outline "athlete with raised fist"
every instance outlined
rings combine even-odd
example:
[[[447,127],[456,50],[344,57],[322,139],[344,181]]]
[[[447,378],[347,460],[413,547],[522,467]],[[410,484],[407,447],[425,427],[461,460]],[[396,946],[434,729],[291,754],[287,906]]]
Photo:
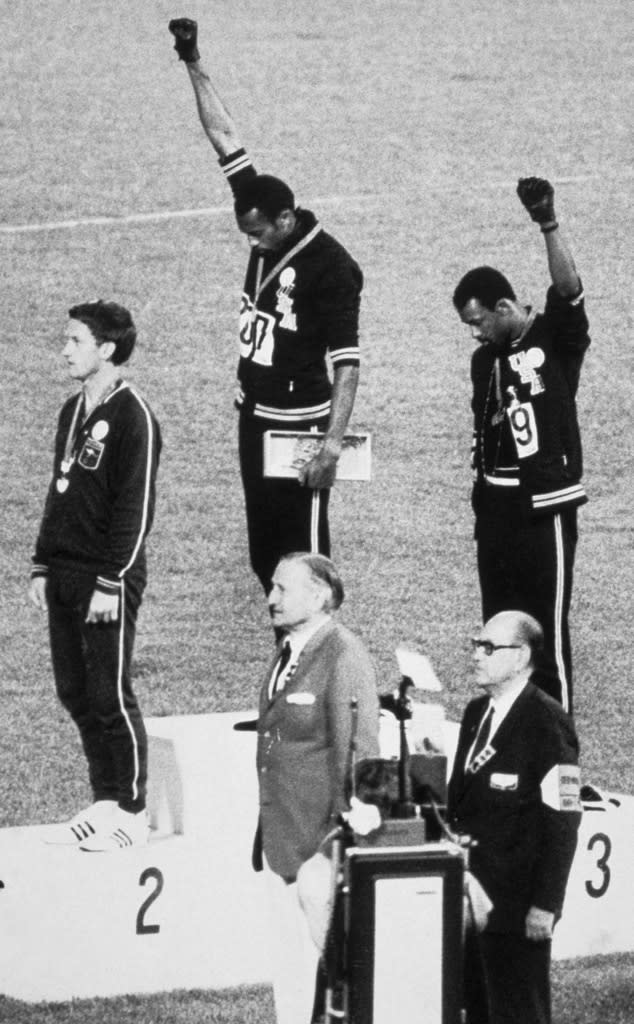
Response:
[[[363,279],[360,268],[340,243],[324,231],[313,213],[296,205],[291,187],[276,177],[257,173],[239,138],[234,122],[201,62],[197,41],[197,24],[189,18],[179,18],[168,23],[180,59],[185,63],[194,90],[199,117],[233,193],[236,221],[251,246],[240,310],[240,356],[238,369],[239,449],[247,519],[251,565],[268,594],[273,571],[282,556],[298,550],[330,555],[328,501],[344,436],[353,407],[359,376],[358,318]],[[269,430],[324,431],[321,448],[293,479],[266,478],[263,474],[264,434]],[[327,358],[332,366],[332,383],[327,368]]]
[[[454,292],[454,306],[477,344],[471,363],[474,421],[472,459],[474,477],[473,502],[483,621],[510,607],[533,616],[542,626],[545,637],[544,657],[533,673],[533,681],[572,711],[572,665],[568,621],[577,533],[577,508],[587,500],[582,481],[582,452],[575,400],[583,358],[590,342],[582,285],[569,249],[561,234],[554,209],[554,188],[545,178],[521,178],[516,189],[521,202],[543,234],[551,281],[543,314],[521,304],[505,275],[490,267],[480,266],[466,273]]]

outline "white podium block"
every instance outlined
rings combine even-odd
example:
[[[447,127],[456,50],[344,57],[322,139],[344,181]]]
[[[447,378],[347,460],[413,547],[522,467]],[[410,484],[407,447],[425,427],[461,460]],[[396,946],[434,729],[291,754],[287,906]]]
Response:
[[[252,712],[150,719],[148,812],[153,829],[149,845],[109,854],[85,853],[76,848],[45,845],[47,825],[0,830],[0,994],[27,1001],[52,1001],[189,988],[219,988],[270,981],[267,887],[251,867],[251,851],[258,809],[254,732],[234,732],[234,723],[256,717]],[[562,919],[555,931],[553,955],[558,958],[630,951],[634,946],[631,921],[634,916],[634,882],[629,862],[634,834],[634,797],[600,793],[586,803]],[[445,722],[444,751],[452,760],[458,726]]]
[[[258,718],[255,710],[238,713],[175,716],[146,719],[146,727],[149,738],[148,791],[147,802],[150,825],[161,835],[173,833],[212,839],[229,831],[236,842],[245,842],[250,850],[258,816],[258,793],[255,763],[256,732],[236,732],[233,727],[238,722]]]
[[[634,796],[596,792],[597,799],[586,799],[583,804],[584,811],[579,831],[577,848],[568,882],[562,918],[555,928],[552,949],[553,959],[559,959],[627,952],[634,950],[634,875],[631,868],[632,847],[634,843]],[[446,721],[444,737],[450,775],[456,751],[459,729],[456,723]]]
[[[251,867],[251,846],[258,815],[254,734],[233,732],[233,723],[249,714],[192,716],[149,721],[151,786],[150,817],[158,827],[147,846],[106,854],[82,852],[76,848],[45,845],[47,826],[0,829],[0,994],[27,1001],[56,1000],[191,988],[216,988],[269,982],[268,931],[265,885]]]
[[[634,879],[631,862],[634,837],[634,798],[630,796],[597,793],[598,799],[586,800],[578,838],[577,849],[568,883],[562,919],[555,929],[553,941],[553,958],[566,959],[577,956],[589,956],[631,951],[634,947]]]

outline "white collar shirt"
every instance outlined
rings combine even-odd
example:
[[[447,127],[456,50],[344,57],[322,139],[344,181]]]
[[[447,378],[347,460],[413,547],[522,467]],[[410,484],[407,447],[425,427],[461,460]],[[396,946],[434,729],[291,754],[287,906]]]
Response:
[[[480,721],[476,734],[466,756],[465,765],[471,765],[474,757],[474,750],[482,746],[482,741],[478,744],[485,720],[490,713],[491,718],[487,736],[485,750],[489,750],[495,734],[510,711],[513,705],[527,684],[527,680],[517,680],[503,694],[495,698],[490,697]]]
[[[323,613],[309,623],[286,635],[282,645],[281,651],[287,643],[290,647],[290,657],[283,671],[276,676],[279,657],[274,666],[269,685],[269,697],[283,690],[295,671],[301,653],[315,634],[321,629],[324,624],[330,620],[330,615]]]
[[[512,683],[505,692],[496,698],[491,698],[490,703],[493,708],[491,727],[489,735],[489,743],[491,741],[505,718],[527,684],[527,679],[522,679]]]

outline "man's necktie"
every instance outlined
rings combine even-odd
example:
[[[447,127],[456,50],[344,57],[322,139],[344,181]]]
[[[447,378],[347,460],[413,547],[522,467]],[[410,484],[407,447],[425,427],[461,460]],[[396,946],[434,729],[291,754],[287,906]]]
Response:
[[[291,648],[290,643],[287,639],[283,645],[280,656],[274,670],[269,688],[269,694],[272,699],[278,689],[282,677],[288,665],[291,654]]]
[[[467,771],[473,773],[478,767],[477,759],[487,745],[491,731],[492,720],[494,707],[492,703],[490,702],[484,715],[481,720],[473,747],[467,765]]]

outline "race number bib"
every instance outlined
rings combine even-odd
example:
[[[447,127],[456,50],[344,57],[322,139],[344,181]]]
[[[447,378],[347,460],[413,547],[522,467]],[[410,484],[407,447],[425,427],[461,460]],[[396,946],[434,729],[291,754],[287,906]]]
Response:
[[[275,317],[254,308],[249,297],[243,294],[240,313],[240,357],[263,366],[271,366],[273,361]]]
[[[518,459],[522,459],[533,455],[538,451],[539,447],[537,428],[534,411],[530,403],[522,403],[515,401],[507,409],[509,423],[516,447]]]

